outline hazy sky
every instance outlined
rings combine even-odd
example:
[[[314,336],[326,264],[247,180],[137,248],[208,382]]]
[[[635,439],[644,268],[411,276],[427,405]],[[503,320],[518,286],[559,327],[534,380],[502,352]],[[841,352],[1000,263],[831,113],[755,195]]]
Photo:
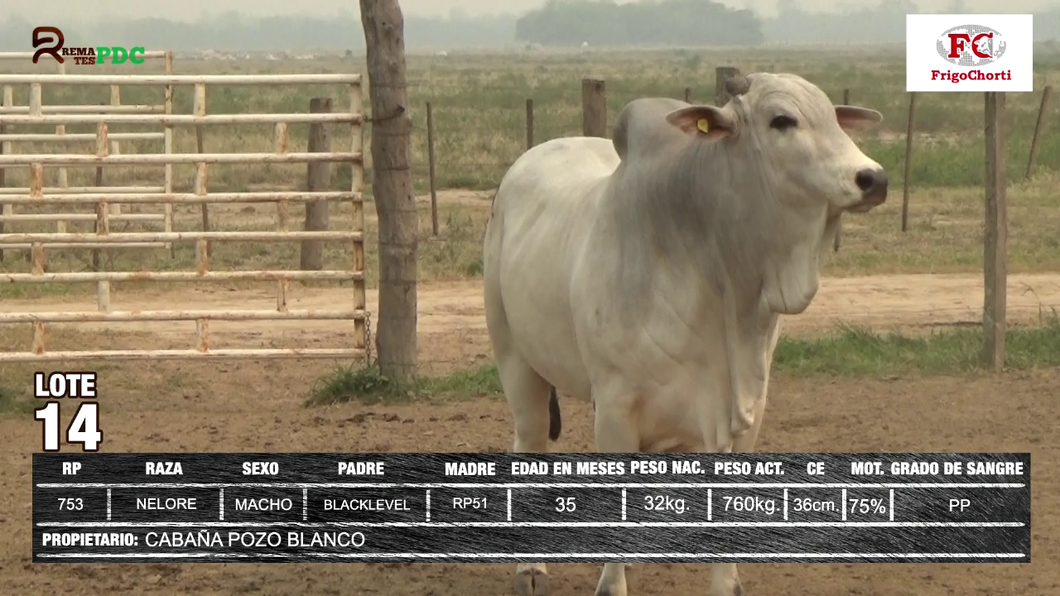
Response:
[[[200,16],[235,10],[254,16],[270,16],[296,13],[306,16],[331,16],[344,11],[359,14],[358,0],[215,0],[179,0],[175,2],[156,2],[140,0],[98,0],[92,3],[81,0],[38,0],[34,2],[20,2],[16,0],[0,0],[4,7],[3,14],[22,17],[35,21],[61,16],[84,15],[86,20],[92,21],[112,15],[119,15],[135,18],[152,16],[174,20],[194,20]],[[399,0],[405,14],[445,16],[454,8],[465,10],[469,14],[505,12],[521,12],[542,5],[545,0]],[[797,4],[808,9],[828,11],[850,6],[878,4],[878,0],[798,0]],[[720,0],[724,4],[738,8],[752,8],[764,14],[775,13],[776,0]],[[1048,0],[1008,0],[1002,12],[1030,11],[1050,3]],[[989,13],[998,11],[997,2],[990,0],[964,0],[970,10]],[[950,0],[913,0],[920,9],[941,12],[950,4]],[[631,0],[615,0],[623,3]]]

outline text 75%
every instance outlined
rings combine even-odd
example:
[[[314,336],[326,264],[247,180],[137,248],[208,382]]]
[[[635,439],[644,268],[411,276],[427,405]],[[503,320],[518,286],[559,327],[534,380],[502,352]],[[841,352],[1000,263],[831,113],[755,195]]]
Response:
[[[757,512],[772,515],[777,512],[778,505],[776,499],[757,496],[745,496],[737,497],[727,496],[722,499],[724,511],[749,512]],[[887,507],[882,499],[873,498],[848,499],[848,510],[849,514],[876,515],[883,515],[887,513]],[[792,500],[792,507],[795,512],[836,512],[839,508],[835,501],[804,498]]]

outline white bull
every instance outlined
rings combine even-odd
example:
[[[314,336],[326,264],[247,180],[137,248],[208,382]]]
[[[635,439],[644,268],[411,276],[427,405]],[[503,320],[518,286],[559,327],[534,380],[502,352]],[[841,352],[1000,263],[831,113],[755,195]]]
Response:
[[[556,391],[593,402],[595,412],[595,445],[598,452],[751,452],[762,422],[779,315],[802,313],[816,295],[820,272],[844,211],[865,212],[887,200],[887,176],[879,164],[862,153],[846,132],[871,127],[883,119],[876,110],[834,105],[819,88],[795,75],[758,73],[730,81],[731,102],[720,108],[660,98],[633,100],[618,116],[611,141],[598,138],[562,138],[540,144],[522,155],[504,176],[494,200],[484,242],[485,307],[488,329],[503,388],[514,418],[514,452],[546,452],[559,433],[560,419]],[[517,593],[538,596],[548,593],[545,564],[519,564],[515,582]],[[712,566],[712,595],[735,596],[743,593],[735,563],[719,563]],[[596,595],[626,596],[625,563],[605,563]]]

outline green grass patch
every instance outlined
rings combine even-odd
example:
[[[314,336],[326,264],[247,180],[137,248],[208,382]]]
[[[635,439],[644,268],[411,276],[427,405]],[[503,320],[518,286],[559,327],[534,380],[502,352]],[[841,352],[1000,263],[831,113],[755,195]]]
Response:
[[[381,374],[377,367],[360,367],[348,366],[338,368],[315,383],[304,403],[306,407],[329,405],[351,401],[359,401],[369,403],[400,401],[414,396],[413,389],[401,386],[391,379]]]
[[[951,328],[919,336],[904,335],[898,332],[882,333],[855,326],[842,326],[832,333],[816,338],[781,338],[774,355],[773,372],[799,377],[874,377],[915,373],[927,376],[964,373],[981,368],[982,330],[977,327]],[[496,366],[488,364],[443,376],[422,377],[413,386],[401,387],[379,374],[376,368],[344,367],[319,380],[304,404],[308,407],[355,401],[366,403],[392,403],[421,398],[463,398],[501,395],[502,391]],[[1014,370],[1060,366],[1060,316],[1052,314],[1044,317],[1042,326],[1011,328],[1006,335],[1007,369]]]
[[[978,327],[949,328],[920,336],[903,335],[897,332],[882,333],[860,327],[844,326],[827,335],[813,339],[781,338],[775,351],[773,370],[800,377],[827,376],[858,377],[918,373],[924,375],[957,374],[980,368],[983,339],[982,329]],[[1009,328],[1006,338],[1006,368],[1017,370],[1060,365],[1060,319],[1051,314],[1039,327]]]
[[[496,367],[489,364],[441,376],[423,376],[411,385],[401,385],[382,375],[376,367],[360,367],[350,366],[338,368],[328,375],[318,380],[304,403],[306,408],[355,401],[363,403],[398,403],[420,398],[452,398],[500,395],[502,391]]]
[[[477,397],[502,394],[502,389],[497,369],[493,364],[485,364],[477,367],[443,376],[429,377],[420,382],[420,386],[423,391],[435,396],[457,396]]]
[[[31,414],[34,408],[34,401],[25,395],[20,395],[13,390],[0,384],[0,415],[26,415]]]

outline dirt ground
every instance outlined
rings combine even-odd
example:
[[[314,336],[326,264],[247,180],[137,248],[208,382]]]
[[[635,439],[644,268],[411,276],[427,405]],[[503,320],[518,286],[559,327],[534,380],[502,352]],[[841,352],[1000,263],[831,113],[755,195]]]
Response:
[[[1060,369],[1000,375],[848,381],[773,377],[770,406],[757,450],[777,452],[1011,451],[1032,453],[1033,495],[1032,564],[746,564],[739,567],[747,596],[914,595],[1060,595],[1060,398]],[[510,417],[502,400],[469,398],[440,404],[365,405],[352,403],[312,410],[301,406],[311,384],[333,366],[333,362],[162,362],[99,366],[105,393],[100,397],[104,452],[507,451],[511,441]],[[0,416],[0,528],[0,595],[79,594],[316,595],[391,594],[454,596],[510,594],[513,564],[189,564],[35,565],[30,562],[30,456],[40,445],[39,427],[28,412]],[[871,278],[828,279],[810,310],[785,322],[788,333],[811,333],[841,320],[881,328],[922,328],[978,320],[982,306],[982,285],[979,276],[890,276]],[[441,370],[465,367],[489,357],[478,282],[425,284],[420,295],[421,358]],[[213,346],[338,346],[344,339],[333,322],[254,323],[211,326]],[[55,331],[49,350],[90,339],[98,348],[189,347],[194,337],[193,325],[128,324],[102,335]],[[272,293],[184,291],[178,294],[114,292],[113,309],[275,307]],[[630,595],[706,595],[709,566],[690,564],[636,564],[628,570]],[[1060,305],[1060,275],[1011,275],[1008,308],[1012,323],[1035,322],[1042,305]],[[564,429],[554,451],[585,451],[591,449],[591,410],[585,403],[563,402]],[[553,595],[592,594],[601,568],[590,564],[555,564],[549,566]],[[90,300],[66,299],[59,301],[4,301],[2,311],[94,309]],[[312,297],[292,290],[290,308],[349,304],[347,290],[313,291]],[[29,383],[32,366],[0,366],[6,384]],[[375,312],[376,294],[369,292],[369,307]]]
[[[825,278],[817,297],[804,314],[783,319],[784,332],[795,335],[816,334],[843,322],[884,330],[899,329],[908,332],[946,326],[978,323],[982,318],[983,296],[982,277],[971,275],[940,275],[936,274]],[[418,329],[427,346],[420,359],[436,367],[456,366],[488,356],[481,280],[471,281],[422,283],[418,290],[419,312]],[[345,345],[352,326],[325,320],[210,322],[210,348],[272,346],[290,347],[328,347]],[[169,288],[125,293],[120,286],[111,287],[112,310],[199,309],[275,309],[275,292],[265,284],[258,290],[228,291],[205,285],[196,287],[174,284]],[[1007,309],[1010,325],[1037,324],[1042,314],[1060,308],[1060,273],[1009,275]],[[132,333],[156,348],[190,348],[195,338],[195,327],[193,322],[78,323],[78,330]],[[292,284],[287,303],[291,310],[335,309],[350,304],[353,292],[348,288],[295,288]],[[3,301],[0,310],[10,312],[95,311],[95,296]],[[54,351],[79,337],[49,339],[47,349]],[[371,313],[378,313],[378,292],[368,289],[367,299]]]

